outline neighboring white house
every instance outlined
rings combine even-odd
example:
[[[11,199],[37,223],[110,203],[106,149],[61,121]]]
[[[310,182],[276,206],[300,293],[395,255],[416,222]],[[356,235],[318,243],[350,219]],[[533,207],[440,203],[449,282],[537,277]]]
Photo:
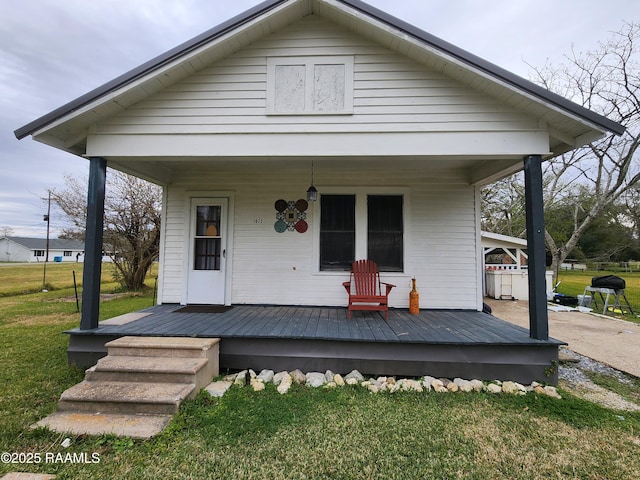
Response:
[[[16,131],[18,139],[26,136],[154,182],[164,187],[158,299],[159,303],[327,305],[345,305],[349,264],[353,259],[372,258],[383,268],[383,280],[397,285],[389,298],[392,307],[407,307],[412,277],[417,279],[422,308],[483,310],[483,256],[480,230],[480,189],[490,182],[522,169],[526,158],[535,161],[556,156],[602,136],[607,131],[623,132],[621,126],[357,0],[272,0],[263,3]],[[318,201],[307,201],[306,192],[312,184],[318,192]]]
[[[38,238],[8,236],[0,238],[0,262],[44,262],[46,258],[47,246],[47,240],[42,238]],[[52,262],[74,262],[83,260],[84,252],[84,243],[80,241],[61,239],[49,239],[49,252],[48,261]]]

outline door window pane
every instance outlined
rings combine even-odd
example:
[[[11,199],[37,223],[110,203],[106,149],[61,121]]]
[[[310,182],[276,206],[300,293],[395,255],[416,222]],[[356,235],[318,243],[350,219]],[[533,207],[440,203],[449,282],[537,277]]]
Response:
[[[195,238],[195,261],[194,270],[220,270],[220,238]]]
[[[221,256],[221,206],[198,206],[196,210],[196,232],[194,248],[194,270],[220,270]]]
[[[355,195],[321,195],[320,243],[320,270],[327,271],[334,270],[349,271],[355,258]]]
[[[380,271],[403,272],[403,197],[395,195],[368,195],[368,226],[367,239],[368,259],[372,260],[377,263]]]
[[[196,222],[196,237],[205,236],[209,237],[214,236],[221,236],[220,226],[221,208],[220,206],[198,206],[196,214],[197,215]]]

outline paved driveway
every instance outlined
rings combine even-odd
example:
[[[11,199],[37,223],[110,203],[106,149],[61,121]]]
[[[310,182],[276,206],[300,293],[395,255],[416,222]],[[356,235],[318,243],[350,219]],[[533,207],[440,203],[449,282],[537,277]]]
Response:
[[[550,336],[568,343],[568,348],[578,353],[640,378],[640,324],[633,323],[599,315],[575,312],[557,312],[549,311],[549,330]],[[524,301],[517,301],[484,299],[492,308],[494,316],[527,328],[529,327],[528,302]]]

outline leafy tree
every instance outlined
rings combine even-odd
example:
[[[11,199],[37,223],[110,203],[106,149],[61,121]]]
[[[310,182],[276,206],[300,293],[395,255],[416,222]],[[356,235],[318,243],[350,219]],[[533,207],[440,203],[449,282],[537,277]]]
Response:
[[[634,241],[632,229],[624,220],[625,216],[623,204],[618,203],[608,207],[593,223],[585,232],[579,242],[578,246],[586,259],[599,262],[621,262],[638,258],[637,242]]]
[[[629,228],[631,232],[630,244],[633,249],[633,253],[629,255],[628,259],[640,260],[640,183],[627,191],[621,200],[622,207],[620,212],[618,215],[618,221]]]
[[[117,171],[109,170],[107,176],[107,185],[105,203],[103,250],[112,257],[116,268],[116,279],[123,288],[134,290],[143,288],[146,275],[159,254],[160,228],[161,188],[153,184]],[[86,221],[87,178],[79,179],[68,175],[65,179],[65,189],[60,191],[52,191],[52,201],[65,215],[71,226],[63,231],[62,237],[84,240]]]

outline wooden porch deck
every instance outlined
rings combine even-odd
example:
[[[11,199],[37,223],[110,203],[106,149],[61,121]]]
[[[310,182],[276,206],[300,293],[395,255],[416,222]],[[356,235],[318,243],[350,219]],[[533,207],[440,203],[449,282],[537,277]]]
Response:
[[[98,329],[88,331],[70,330],[69,362],[87,367],[106,354],[105,342],[124,336],[220,337],[220,369],[267,368],[281,370],[323,371],[330,369],[337,372],[346,373],[355,368],[366,374],[415,376],[428,374],[433,376],[490,379],[509,379],[524,382],[543,380],[553,383],[556,376],[546,377],[545,372],[558,358],[558,347],[564,343],[553,339],[542,341],[530,338],[528,330],[482,312],[446,310],[423,310],[417,315],[410,315],[407,310],[390,309],[388,323],[380,312],[353,312],[353,318],[349,321],[344,307],[320,307],[237,305],[219,313],[181,313],[181,305],[161,305],[101,323]]]

